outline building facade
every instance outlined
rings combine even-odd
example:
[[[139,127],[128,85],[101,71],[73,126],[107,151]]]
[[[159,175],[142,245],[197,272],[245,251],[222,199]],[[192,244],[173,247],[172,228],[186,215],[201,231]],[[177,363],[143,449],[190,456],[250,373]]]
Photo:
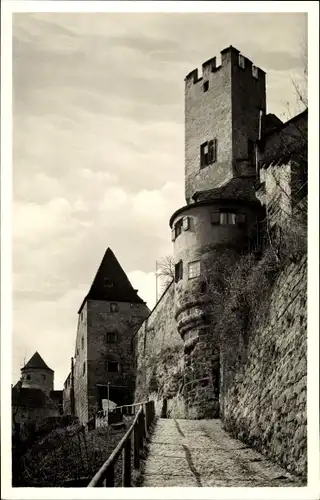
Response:
[[[134,387],[134,375],[133,371],[134,355],[132,349],[132,336],[149,314],[149,310],[129,281],[124,271],[110,248],[108,247],[88,293],[84,299],[78,312],[78,324],[74,359],[72,363],[72,370],[65,383],[64,392],[64,408],[70,413],[74,412],[79,419],[81,423],[86,423],[94,417],[97,411],[102,410],[104,400],[109,399],[118,404],[132,403]]]

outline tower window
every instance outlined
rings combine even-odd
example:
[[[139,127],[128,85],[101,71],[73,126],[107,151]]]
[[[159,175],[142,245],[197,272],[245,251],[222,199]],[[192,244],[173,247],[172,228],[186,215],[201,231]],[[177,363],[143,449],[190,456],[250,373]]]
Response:
[[[107,332],[107,343],[115,343],[117,340],[117,333],[115,332]]]
[[[222,212],[216,211],[218,212],[213,212],[211,215],[211,222],[212,224],[221,225],[219,224],[226,225],[233,225],[235,224],[240,225],[244,225],[246,222],[246,214],[240,213],[227,212],[227,211]]]
[[[112,373],[121,371],[119,370],[120,366],[118,362],[112,361],[107,361],[106,366],[107,364],[107,372]]]
[[[253,78],[254,76],[257,80],[258,78],[258,69],[257,67],[253,65],[252,68],[252,72]]]
[[[189,228],[189,218],[190,217],[187,216],[183,217],[183,227],[184,231],[187,231]]]
[[[43,374],[42,376],[43,380],[46,380],[46,375]]]
[[[119,308],[118,309],[118,304],[116,303],[111,303],[110,306],[110,312],[118,312]]]
[[[238,225],[242,225],[246,224],[246,214],[238,213],[240,214],[236,214],[236,222]]]
[[[213,139],[204,143],[200,146],[200,168],[203,168],[215,162],[216,161],[217,153],[217,139]]]
[[[28,374],[26,377],[27,380],[30,380],[31,378],[30,374],[29,376]]]
[[[82,374],[84,377],[86,370],[86,365],[84,361],[83,365]]]
[[[220,224],[223,225],[232,225],[236,224],[236,213],[222,212],[220,214]]]
[[[243,69],[245,69],[245,60],[244,56],[240,55],[239,56],[239,66]]]
[[[176,238],[181,234],[183,225],[183,219],[180,219],[175,225],[175,238]]]
[[[203,91],[206,92],[208,91],[209,87],[209,81],[205,81],[207,82],[204,82],[203,87]]]
[[[189,279],[197,277],[201,276],[200,275],[200,261],[193,261],[195,262],[190,262],[188,265],[188,277]]]
[[[110,288],[114,286],[114,281],[108,277],[104,277],[104,287],[106,288]]]
[[[81,340],[81,348],[84,349],[84,337],[82,337]]]
[[[176,283],[183,278],[183,263],[181,259],[176,265],[175,263],[175,281]]]

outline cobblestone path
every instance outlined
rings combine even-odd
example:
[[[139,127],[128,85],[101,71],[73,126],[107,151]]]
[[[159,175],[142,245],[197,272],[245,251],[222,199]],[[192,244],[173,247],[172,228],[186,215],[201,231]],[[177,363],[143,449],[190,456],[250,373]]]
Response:
[[[261,454],[248,447],[240,441],[233,439],[224,431],[220,420],[204,420],[158,419],[150,441],[149,453],[144,469],[142,483],[142,487],[172,487],[176,486],[187,487],[254,487],[305,486],[299,480],[280,467],[274,464]]]

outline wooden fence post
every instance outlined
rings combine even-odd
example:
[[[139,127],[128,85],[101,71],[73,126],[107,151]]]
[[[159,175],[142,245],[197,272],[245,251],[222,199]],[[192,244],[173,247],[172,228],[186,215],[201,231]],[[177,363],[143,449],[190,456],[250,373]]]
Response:
[[[123,461],[122,482],[122,486],[126,487],[130,487],[131,485],[131,438],[129,437],[126,442],[123,449]]]
[[[136,425],[134,429],[134,467],[135,469],[139,469],[140,465],[140,457],[141,437],[141,428],[139,419],[136,424]]]
[[[107,487],[114,487],[114,467],[115,466],[111,465],[110,466],[108,469],[107,475],[105,480],[104,482],[104,486]]]

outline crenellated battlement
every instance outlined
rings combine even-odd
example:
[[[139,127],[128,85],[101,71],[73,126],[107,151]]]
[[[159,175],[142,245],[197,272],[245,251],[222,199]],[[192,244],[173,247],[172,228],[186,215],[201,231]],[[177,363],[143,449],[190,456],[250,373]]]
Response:
[[[220,52],[221,58],[221,64],[217,66],[217,57],[213,57],[202,64],[202,76],[199,76],[199,72],[198,68],[191,71],[185,78],[185,83],[188,84],[192,83],[195,84],[204,79],[209,77],[210,73],[215,73],[221,69],[227,66],[239,66],[242,70],[246,72],[250,72],[254,78],[259,79],[265,75],[265,72],[261,69],[255,66],[251,60],[241,54],[239,50],[238,50],[231,45]]]

